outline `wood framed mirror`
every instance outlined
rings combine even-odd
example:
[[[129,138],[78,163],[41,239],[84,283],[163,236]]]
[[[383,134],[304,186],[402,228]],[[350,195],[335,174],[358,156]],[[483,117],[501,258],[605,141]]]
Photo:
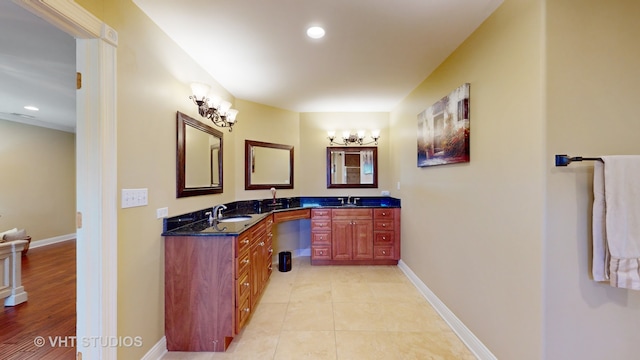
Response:
[[[223,193],[223,133],[178,111],[177,113],[177,152],[176,169],[177,177],[176,194],[177,198],[192,196]]]
[[[327,188],[378,188],[378,180],[377,147],[327,147],[327,160],[326,164],[327,180]]]
[[[294,146],[249,140],[245,140],[245,190],[268,189],[272,188],[281,189],[292,189],[294,185]]]

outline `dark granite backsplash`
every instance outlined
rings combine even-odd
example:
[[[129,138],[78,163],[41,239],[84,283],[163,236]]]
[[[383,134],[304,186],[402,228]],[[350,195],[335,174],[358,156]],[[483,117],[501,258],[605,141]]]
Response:
[[[259,214],[265,214],[275,211],[293,209],[316,207],[340,207],[347,202],[347,196],[340,197],[307,197],[275,198],[275,204],[273,199],[253,200],[246,200],[223,204],[228,208],[222,211],[223,217],[228,217],[240,215]],[[210,226],[207,213],[212,211],[212,207],[164,219],[163,224],[163,234],[181,229],[188,229],[196,232],[201,231]],[[358,197],[357,206],[366,207],[401,207],[401,203],[400,199],[389,197],[376,197],[352,196],[351,201]]]

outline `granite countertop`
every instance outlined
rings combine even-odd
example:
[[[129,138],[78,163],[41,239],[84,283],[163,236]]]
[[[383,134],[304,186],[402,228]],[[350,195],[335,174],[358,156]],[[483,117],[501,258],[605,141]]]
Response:
[[[164,219],[162,236],[237,236],[272,213],[322,207],[323,208],[342,208],[375,207],[400,208],[400,199],[389,197],[375,197],[353,196],[359,199],[357,205],[342,205],[341,199],[347,200],[346,196],[340,197],[311,197],[277,198],[274,203],[272,199],[240,201],[224,204],[228,208],[222,211],[222,219],[238,216],[249,216],[249,219],[235,222],[210,222],[208,212],[212,212],[212,207]]]

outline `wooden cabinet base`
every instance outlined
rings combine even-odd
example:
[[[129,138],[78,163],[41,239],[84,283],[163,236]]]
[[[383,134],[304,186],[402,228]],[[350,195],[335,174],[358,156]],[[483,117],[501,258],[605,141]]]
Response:
[[[373,259],[363,260],[325,260],[315,259],[311,258],[311,265],[397,265],[399,260],[383,259],[377,260]]]

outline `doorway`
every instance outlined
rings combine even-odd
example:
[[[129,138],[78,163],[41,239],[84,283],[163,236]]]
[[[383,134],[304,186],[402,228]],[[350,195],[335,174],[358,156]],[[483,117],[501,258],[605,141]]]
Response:
[[[14,0],[15,2],[76,39],[76,61],[77,71],[82,74],[82,83],[76,98],[77,121],[76,132],[76,235],[77,239],[76,256],[77,293],[76,306],[77,321],[76,326],[77,349],[85,359],[117,358],[117,348],[93,346],[82,339],[104,339],[117,336],[117,214],[116,79],[116,62],[117,32],[74,2],[55,0],[44,2],[37,0]]]

